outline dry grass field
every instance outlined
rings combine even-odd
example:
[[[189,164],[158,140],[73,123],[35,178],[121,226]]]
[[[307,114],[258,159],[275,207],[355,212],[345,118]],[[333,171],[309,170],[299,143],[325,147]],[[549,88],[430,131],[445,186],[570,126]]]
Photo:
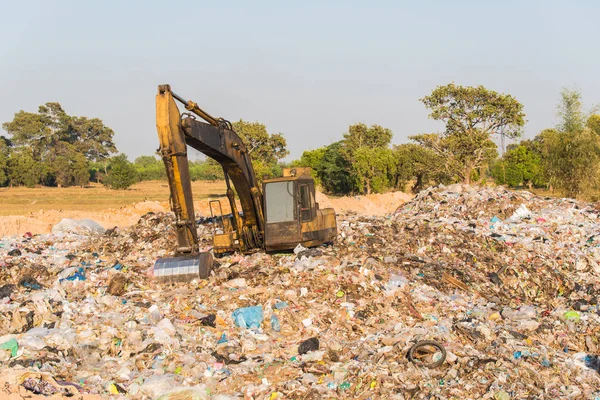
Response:
[[[48,187],[32,188],[19,187],[13,188],[0,188],[0,216],[23,215],[42,210],[83,211],[89,212],[106,210],[110,208],[115,209],[143,201],[169,201],[169,189],[166,181],[147,181],[136,184],[127,190],[109,190],[100,185],[95,185],[84,188],[75,187],[65,188],[52,188]],[[226,188],[224,181],[197,181],[192,183],[192,188],[195,200],[210,197],[220,197],[225,194]]]

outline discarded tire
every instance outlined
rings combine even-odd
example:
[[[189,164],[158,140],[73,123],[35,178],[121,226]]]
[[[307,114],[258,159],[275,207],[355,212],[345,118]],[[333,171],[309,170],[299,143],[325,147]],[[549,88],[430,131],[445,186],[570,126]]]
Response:
[[[411,347],[408,353],[408,359],[412,362],[418,365],[426,367],[431,369],[436,368],[442,365],[446,359],[446,351],[444,347],[439,343],[435,341],[429,340],[423,340],[425,341],[420,341]],[[438,359],[432,360],[432,362],[423,362],[420,355],[423,353],[431,353],[428,348],[428,347],[437,349],[441,355]]]

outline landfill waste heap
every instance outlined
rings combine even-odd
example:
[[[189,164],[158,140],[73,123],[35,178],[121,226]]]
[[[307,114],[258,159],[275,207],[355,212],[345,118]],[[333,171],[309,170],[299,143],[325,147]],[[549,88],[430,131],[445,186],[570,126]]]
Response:
[[[211,278],[190,283],[158,284],[150,272],[155,258],[166,256],[174,242],[171,213],[145,214],[135,226],[98,233],[97,229],[76,233],[69,229],[57,229],[51,234],[3,238],[0,244],[0,364],[0,395],[5,386],[34,394],[107,395],[146,399],[234,399],[322,398],[559,399],[600,398],[599,346],[600,246],[599,211],[593,205],[569,199],[544,198],[522,191],[454,185],[427,189],[387,217],[368,217],[349,213],[339,216],[339,235],[336,245],[311,249],[297,248],[294,253],[234,255],[218,259]],[[413,344],[427,339],[434,347],[429,364],[413,354]],[[211,221],[197,227],[204,248],[210,247]]]

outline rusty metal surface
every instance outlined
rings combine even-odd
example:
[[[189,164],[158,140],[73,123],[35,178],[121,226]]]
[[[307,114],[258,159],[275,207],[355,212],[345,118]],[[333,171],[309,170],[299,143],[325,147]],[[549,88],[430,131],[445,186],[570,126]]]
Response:
[[[300,230],[300,225],[298,221],[289,222],[267,223],[265,231],[265,247],[267,251],[274,250],[290,249],[296,246],[301,241]]]

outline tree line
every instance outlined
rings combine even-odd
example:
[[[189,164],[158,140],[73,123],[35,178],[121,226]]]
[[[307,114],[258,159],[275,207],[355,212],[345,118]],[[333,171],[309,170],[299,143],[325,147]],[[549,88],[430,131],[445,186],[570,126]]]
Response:
[[[497,140],[521,138],[525,120],[523,105],[512,96],[498,93],[480,86],[468,87],[450,84],[437,87],[431,94],[420,100],[430,112],[429,117],[445,124],[442,132],[409,136],[410,143],[391,146],[392,131],[377,125],[367,126],[361,123],[350,126],[340,141],[314,150],[305,151],[299,160],[293,162],[294,166],[311,167],[315,177],[326,191],[341,194],[358,194],[379,193],[390,189],[418,191],[430,185],[475,182],[482,184],[491,179],[496,183],[512,187],[545,188],[565,196],[596,199],[600,188],[600,114],[594,114],[595,108],[585,113],[580,92],[569,89],[562,90],[557,108],[558,125],[545,129],[531,140],[524,140],[507,146],[507,151],[499,158]]]
[[[119,154],[113,139],[114,131],[97,118],[78,117],[67,114],[59,103],[53,102],[40,106],[37,113],[27,112],[22,110],[16,113],[12,121],[2,124],[2,128],[8,133],[8,137],[0,135],[0,186],[56,186],[60,187],[88,185],[90,181],[100,183],[112,189],[125,189],[137,182],[147,180],[162,180],[167,178],[163,162],[155,156],[141,156],[130,162],[125,154]],[[258,176],[279,176],[281,172],[280,160],[288,154],[286,140],[281,133],[272,134],[268,133],[265,125],[257,122],[249,122],[241,120],[233,123],[234,129],[247,145]],[[223,178],[222,167],[212,160],[189,162],[191,180],[214,180]]]
[[[289,166],[311,167],[315,179],[326,192],[340,194],[357,194],[380,193],[392,189],[418,191],[430,185],[457,183],[485,183],[489,180],[512,187],[545,188],[567,196],[593,198],[600,191],[600,114],[595,114],[595,109],[585,112],[579,91],[563,89],[557,109],[558,124],[545,129],[532,139],[510,144],[499,156],[497,142],[520,139],[525,122],[524,106],[511,95],[498,93],[481,86],[461,86],[451,83],[437,88],[420,100],[429,112],[429,117],[442,123],[444,128],[441,132],[420,134],[408,137],[411,142],[392,146],[393,131],[379,125],[353,124],[335,143],[312,150],[305,151],[299,159],[287,164],[280,161],[289,154],[285,137],[280,133],[269,133],[264,124],[240,120],[233,123],[233,128],[247,145],[257,176],[280,176],[282,167]],[[2,125],[9,137],[0,136],[0,186],[74,186],[84,186],[93,181],[114,189],[126,188],[139,181],[166,179],[165,167],[157,156],[140,156],[131,163],[124,154],[119,154],[113,140],[114,132],[98,119],[68,115],[58,103],[46,103],[35,113],[19,111],[12,120]],[[190,162],[190,175],[193,180],[213,180],[223,178],[222,169],[215,161],[209,160]]]

